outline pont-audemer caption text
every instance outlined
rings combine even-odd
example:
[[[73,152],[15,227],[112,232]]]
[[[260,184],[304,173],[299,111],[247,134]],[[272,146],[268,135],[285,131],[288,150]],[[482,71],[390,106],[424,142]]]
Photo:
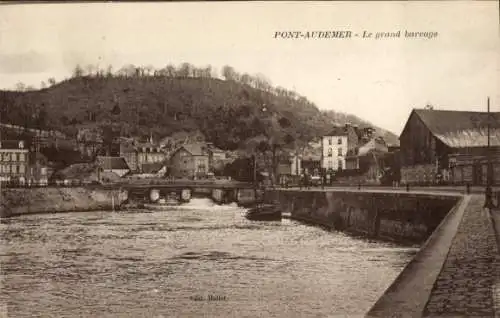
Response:
[[[432,39],[438,37],[438,32],[430,31],[423,32],[417,31],[400,30],[391,32],[375,32],[367,31],[357,32],[342,30],[338,30],[336,31],[275,31],[273,37],[276,39],[339,39],[350,38],[373,39],[377,40],[382,39],[407,38],[412,39],[422,38],[427,39]]]

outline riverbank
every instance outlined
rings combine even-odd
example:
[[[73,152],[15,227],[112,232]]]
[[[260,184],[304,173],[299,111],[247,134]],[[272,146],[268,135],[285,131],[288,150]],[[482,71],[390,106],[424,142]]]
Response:
[[[9,217],[28,214],[65,212],[82,211],[111,210],[119,207],[127,198],[127,194],[125,191],[108,189],[76,187],[67,188],[61,187],[49,187],[45,188],[37,188],[23,189],[15,188],[11,189],[7,188],[2,188],[0,192],[0,217]]]

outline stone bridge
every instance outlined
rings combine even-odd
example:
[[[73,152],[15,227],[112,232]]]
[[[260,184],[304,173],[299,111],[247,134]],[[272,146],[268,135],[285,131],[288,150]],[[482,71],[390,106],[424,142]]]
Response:
[[[253,185],[248,183],[206,183],[184,182],[182,183],[177,182],[173,183],[139,184],[123,184],[119,186],[128,192],[128,196],[129,200],[155,203],[161,198],[173,197],[182,202],[189,202],[194,197],[210,197],[215,203],[223,204],[235,202],[241,205],[252,204],[256,199],[256,193]]]

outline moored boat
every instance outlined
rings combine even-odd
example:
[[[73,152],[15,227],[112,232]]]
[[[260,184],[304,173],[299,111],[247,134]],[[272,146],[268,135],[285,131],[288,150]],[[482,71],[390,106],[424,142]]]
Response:
[[[281,211],[278,205],[270,204],[259,204],[248,210],[246,214],[246,218],[250,220],[261,221],[277,221],[282,219]]]

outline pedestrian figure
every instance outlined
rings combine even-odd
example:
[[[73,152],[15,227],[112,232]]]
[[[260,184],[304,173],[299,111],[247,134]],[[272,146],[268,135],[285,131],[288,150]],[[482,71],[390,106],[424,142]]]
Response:
[[[492,189],[489,185],[486,189],[485,195],[485,199],[484,208],[488,208],[489,209],[493,208],[493,203],[492,198],[493,196]]]

